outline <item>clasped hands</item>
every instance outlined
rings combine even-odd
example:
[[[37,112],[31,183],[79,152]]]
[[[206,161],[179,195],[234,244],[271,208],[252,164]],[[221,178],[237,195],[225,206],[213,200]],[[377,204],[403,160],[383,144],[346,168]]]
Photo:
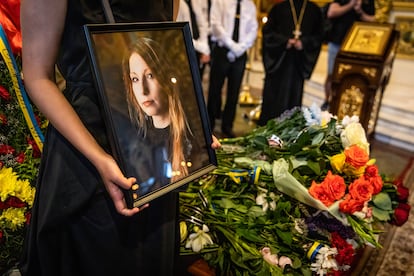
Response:
[[[286,49],[291,49],[293,47],[297,50],[301,50],[303,49],[303,45],[301,40],[299,39],[294,38],[290,38],[290,40],[289,38],[286,46]]]
[[[234,62],[236,59],[237,58],[241,56],[245,53],[246,49],[242,43],[238,43],[229,38],[224,41],[224,44],[229,50],[227,54],[227,57],[230,62]]]

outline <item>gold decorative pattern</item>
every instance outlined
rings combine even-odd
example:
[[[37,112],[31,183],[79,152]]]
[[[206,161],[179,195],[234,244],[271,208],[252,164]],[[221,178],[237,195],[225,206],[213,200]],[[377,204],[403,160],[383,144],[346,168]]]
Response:
[[[341,74],[344,72],[342,71],[350,70],[352,69],[352,65],[348,64],[346,64],[340,63],[338,67],[339,67],[338,69],[338,73]]]
[[[377,69],[375,68],[371,68],[365,67],[364,69],[363,67],[363,72],[368,75],[372,77],[373,78],[375,78],[377,71]]]
[[[361,114],[362,107],[364,100],[364,95],[360,89],[360,88],[353,85],[352,86],[344,91],[341,96],[340,103],[338,110],[338,116],[341,120],[345,115],[351,116],[355,115],[360,116]]]
[[[374,130],[377,119],[378,114],[379,112],[381,97],[381,93],[378,89],[373,100],[373,104],[370,118],[368,124],[367,129],[367,133],[368,135],[372,133]]]
[[[389,22],[389,17],[391,9],[393,4],[391,0],[376,0],[375,3],[375,18],[377,22],[384,23]]]

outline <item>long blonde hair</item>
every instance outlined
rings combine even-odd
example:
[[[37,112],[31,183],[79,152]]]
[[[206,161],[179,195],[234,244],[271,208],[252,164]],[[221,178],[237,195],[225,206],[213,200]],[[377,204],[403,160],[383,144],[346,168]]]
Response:
[[[180,72],[172,64],[169,57],[156,41],[149,38],[138,38],[130,46],[129,50],[123,61],[123,77],[126,89],[128,108],[131,120],[136,123],[144,137],[152,123],[152,119],[147,116],[138,103],[133,91],[129,73],[129,59],[132,54],[135,53],[142,57],[150,68],[161,87],[161,91],[168,99],[168,106],[170,121],[170,135],[169,148],[171,149],[169,156],[173,172],[172,181],[176,180],[188,174],[188,169],[186,163],[186,146],[188,139],[187,134],[191,132],[180,100],[179,93],[181,85],[180,80]]]

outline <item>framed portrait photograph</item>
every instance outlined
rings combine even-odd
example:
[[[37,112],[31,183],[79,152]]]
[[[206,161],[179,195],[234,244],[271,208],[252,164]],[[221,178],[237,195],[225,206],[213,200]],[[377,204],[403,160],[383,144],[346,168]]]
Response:
[[[131,189],[125,192],[128,207],[138,207],[178,188],[215,169],[217,165],[215,153],[211,147],[212,139],[201,82],[189,26],[187,22],[163,22],[161,23],[128,23],[85,25],[84,29],[97,90],[101,101],[102,111],[113,155],[126,177],[136,177],[136,182]]]

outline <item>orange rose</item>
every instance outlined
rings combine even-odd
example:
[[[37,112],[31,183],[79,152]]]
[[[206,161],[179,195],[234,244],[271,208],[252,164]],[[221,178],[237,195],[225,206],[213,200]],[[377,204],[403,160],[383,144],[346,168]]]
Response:
[[[360,147],[356,145],[353,145],[344,151],[346,158],[346,162],[353,166],[353,167],[358,168],[365,166],[369,160],[369,157],[366,151]]]
[[[370,166],[367,166],[364,173],[365,179],[369,181],[373,187],[374,188],[373,193],[373,195],[377,194],[381,192],[383,186],[383,182],[382,177],[378,174],[378,170],[377,166],[373,165],[368,165]]]
[[[327,191],[324,187],[324,186],[313,181],[311,186],[308,191],[310,195],[319,200],[326,206],[328,206],[328,207],[334,203],[334,201]]]
[[[341,176],[332,174],[331,171],[328,171],[327,175],[322,183],[321,184],[326,187],[325,188],[329,194],[330,198],[334,200],[338,200],[342,198],[345,194],[346,189],[346,185],[344,180]]]
[[[369,178],[369,181],[373,188],[373,195],[375,195],[381,192],[383,185],[383,181],[381,176],[377,175],[377,176]]]
[[[361,211],[364,207],[364,201],[362,201],[354,199],[348,194],[343,201],[340,202],[339,207],[340,211],[344,213],[351,214],[356,213],[354,212]]]
[[[349,185],[349,195],[355,200],[364,202],[370,200],[373,194],[374,188],[369,181],[368,181],[363,177],[357,178],[359,179],[354,180],[354,182]]]
[[[337,200],[341,199],[345,195],[346,185],[344,180],[341,176],[337,175],[333,175],[331,171],[328,171],[328,173],[324,180],[321,184],[317,184],[317,183],[313,181],[311,186],[309,189],[309,193],[315,198],[321,201],[325,206],[329,206],[333,204]]]

